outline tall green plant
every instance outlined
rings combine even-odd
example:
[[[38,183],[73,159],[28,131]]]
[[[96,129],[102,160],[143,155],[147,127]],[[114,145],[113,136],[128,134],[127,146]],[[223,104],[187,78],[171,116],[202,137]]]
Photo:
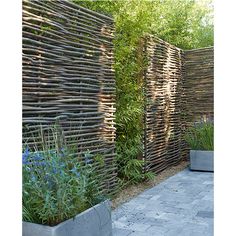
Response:
[[[188,144],[192,150],[214,150],[214,127],[212,123],[202,123],[198,124],[195,124],[195,126],[190,128],[189,129],[185,135],[185,139]]]
[[[143,36],[148,33],[154,34],[166,41],[184,49],[210,46],[213,45],[212,5],[210,0],[201,1],[189,0],[157,0],[153,1],[137,0],[117,0],[97,1],[89,0],[85,1],[77,0],[73,0],[73,2],[90,9],[112,16],[115,21],[115,37],[114,41],[115,55],[116,90],[117,97],[116,106],[116,119],[117,137],[116,141],[117,155],[117,159],[119,176],[129,181],[134,182],[143,180],[146,176],[142,172],[140,166],[143,162],[141,155],[143,147],[142,143],[143,129],[144,95],[142,89],[143,86],[140,77],[147,64],[145,58],[140,56],[140,41]]]

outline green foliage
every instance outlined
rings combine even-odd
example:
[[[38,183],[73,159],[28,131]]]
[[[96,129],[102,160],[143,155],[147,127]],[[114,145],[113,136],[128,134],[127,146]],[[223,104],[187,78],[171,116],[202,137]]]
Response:
[[[214,150],[214,127],[212,123],[202,123],[198,124],[195,124],[195,126],[190,128],[189,129],[185,135],[185,139],[188,144],[192,150]]]
[[[74,150],[67,147],[57,128],[52,128],[49,133],[54,137],[50,141],[46,139],[47,135],[40,131],[43,145],[40,150],[36,147],[30,150],[28,145],[24,145],[24,152],[22,157],[23,165],[23,220],[26,221],[53,226],[63,221],[73,217],[79,213],[96,204],[105,199],[101,193],[99,187],[103,177],[99,177],[98,169],[104,167],[104,161],[101,155],[94,156],[88,152],[85,153],[83,158],[79,158],[74,154]]]
[[[84,7],[85,7],[113,17],[115,21],[115,37],[114,41],[115,53],[115,57],[116,89],[117,100],[116,103],[116,118],[117,138],[116,142],[118,170],[119,177],[132,182],[142,181],[145,176],[140,166],[145,162],[136,157],[141,156],[142,150],[144,99],[143,88],[141,77],[146,65],[146,59],[140,53],[141,46],[140,41],[142,37],[149,33],[156,35],[166,41],[181,48],[186,49],[211,46],[213,41],[212,5],[210,0],[197,0],[157,0],[153,1],[137,0],[115,0],[99,1],[89,0],[85,1],[77,0],[72,1]]]
[[[213,46],[214,39],[214,35],[213,31],[214,27],[213,22],[213,5],[212,0],[148,0],[115,0],[99,1],[89,0],[85,1],[77,0],[73,0],[73,2],[101,13],[113,16],[115,20],[118,29],[117,33],[121,32],[122,36],[126,38],[130,34],[140,36],[140,34],[151,33],[174,45],[183,49],[187,49]],[[120,30],[122,27],[122,33]],[[130,32],[131,29],[134,32]]]
[[[163,0],[156,4],[151,8],[153,17],[152,16],[151,31],[156,34],[161,38],[166,41],[178,47],[183,49],[187,49],[203,47],[212,46],[213,44],[213,19],[212,13],[213,9],[211,1],[205,0],[180,0],[176,1],[172,0]]]

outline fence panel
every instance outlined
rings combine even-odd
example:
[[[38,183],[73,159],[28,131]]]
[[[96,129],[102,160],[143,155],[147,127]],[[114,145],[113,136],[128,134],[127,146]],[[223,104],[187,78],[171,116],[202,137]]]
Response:
[[[183,51],[153,36],[149,36],[146,40],[145,50],[148,58],[149,64],[146,72],[144,76],[145,84],[146,102],[144,123],[145,121],[144,143],[145,149],[144,154],[144,158],[146,162],[146,171],[152,171],[157,173],[170,166],[179,163],[183,158],[183,147],[182,136],[185,123],[184,117],[182,114],[182,103],[183,98],[182,94],[183,90],[183,83],[182,79],[183,69],[182,57]]]
[[[102,154],[105,158],[107,173],[107,179],[102,187],[110,191],[116,184],[117,169],[115,162],[115,77],[113,67],[114,60],[113,53],[114,24],[113,19],[74,4],[68,1],[31,1],[23,0],[23,7],[23,141],[31,145],[40,144],[39,136],[35,136],[40,127],[46,130],[51,125],[58,121],[62,127],[68,145],[76,145],[78,155],[82,157],[85,152],[89,150],[93,154]],[[144,74],[145,109],[144,114],[144,149],[145,171],[160,172],[169,166],[177,164],[186,157],[187,151],[183,136],[187,124],[203,116],[213,118],[213,68],[214,64],[213,57],[213,48],[208,48],[184,51],[153,36],[148,36],[142,41],[149,64]]]
[[[89,10],[67,1],[29,1],[23,0],[23,7],[23,127],[23,141],[30,145],[40,144],[39,137],[32,138],[40,127],[46,129],[57,120],[62,127],[68,145],[77,145],[77,154],[81,156],[88,150],[93,154],[100,154],[104,156],[108,174],[104,188],[110,190],[116,185],[116,166],[114,162],[115,154],[115,129],[114,125],[115,99],[115,82],[113,66],[114,61],[112,40],[114,36],[114,26],[111,18]]]
[[[186,109],[188,116],[188,121],[190,122],[199,121],[199,119],[214,119],[214,50],[213,46],[208,48],[204,48],[184,51],[185,57],[185,66],[186,74],[184,78],[184,88],[186,95],[188,99],[188,103],[186,105]]]

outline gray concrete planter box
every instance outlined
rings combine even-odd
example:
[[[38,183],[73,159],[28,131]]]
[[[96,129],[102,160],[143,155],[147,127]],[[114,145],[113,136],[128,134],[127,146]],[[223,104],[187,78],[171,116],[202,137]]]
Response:
[[[213,172],[214,170],[214,151],[210,151],[194,150],[190,150],[190,169],[192,170],[205,171],[209,171]]]
[[[23,236],[112,236],[112,230],[111,209],[110,202],[107,200],[79,214],[73,218],[65,221],[53,227],[37,224],[27,222],[23,222]]]

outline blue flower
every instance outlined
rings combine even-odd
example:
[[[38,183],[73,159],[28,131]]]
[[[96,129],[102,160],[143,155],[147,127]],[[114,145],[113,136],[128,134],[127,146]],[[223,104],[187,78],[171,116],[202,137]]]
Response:
[[[47,174],[45,176],[45,181],[49,188],[52,189],[54,187],[55,183],[52,178],[51,175]]]
[[[63,168],[66,166],[64,162],[60,162],[60,167]]]
[[[49,181],[50,177],[50,176],[47,172],[44,177],[45,182]]]
[[[34,157],[35,162],[36,161],[40,161],[43,160],[43,156],[39,153],[36,153]]]
[[[76,167],[73,167],[73,169],[71,169],[72,174],[73,172],[78,178],[80,175],[80,173],[78,172]]]
[[[53,174],[57,174],[58,172],[56,167],[53,167],[52,172]]]
[[[92,154],[88,153],[85,153],[85,164],[89,164],[92,163],[92,159],[90,158],[92,158]]]
[[[73,169],[71,169],[71,172],[76,173],[77,171],[76,167],[73,167]]]
[[[25,171],[31,172],[34,170],[28,166],[27,165],[25,169],[27,170]]]
[[[54,150],[49,150],[48,153],[51,154],[56,154],[56,151]]]
[[[66,152],[65,148],[61,148],[60,151],[59,156],[62,157],[66,157]]]
[[[46,166],[47,162],[46,164],[46,161],[41,161],[37,162],[34,162],[34,165],[37,166]]]
[[[27,146],[23,154],[22,155],[22,163],[25,165],[29,164],[28,159],[30,152],[29,153],[29,149]]]
[[[93,162],[92,161],[91,159],[85,159],[85,164],[89,164]]]
[[[36,177],[37,176],[33,175],[32,174],[31,179],[33,182],[36,182]]]

